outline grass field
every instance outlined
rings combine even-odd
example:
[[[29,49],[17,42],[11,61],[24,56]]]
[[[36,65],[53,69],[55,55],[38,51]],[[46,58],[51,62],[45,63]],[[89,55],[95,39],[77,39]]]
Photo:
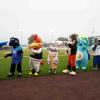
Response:
[[[7,76],[9,72],[11,60],[11,58],[9,57],[5,59],[4,56],[6,54],[11,51],[7,51],[3,50],[4,51],[0,51],[0,79],[7,79]],[[57,72],[57,74],[63,74],[62,71],[65,67],[67,64],[67,56],[65,55],[64,54],[65,51],[63,50],[59,50],[59,62]],[[23,71],[23,77],[25,78],[30,76],[28,75],[29,69],[29,50],[25,49],[24,51],[24,55],[22,67]],[[44,62],[45,62],[43,66],[41,66],[41,73],[40,74],[41,76],[48,75],[48,72],[49,68],[48,70],[47,57],[47,53],[49,53],[45,50],[43,50],[43,58]],[[91,58],[88,64],[88,67],[87,71],[92,71],[92,67],[91,69],[92,63],[92,58]],[[14,78],[18,77],[17,76],[17,71],[16,73]]]

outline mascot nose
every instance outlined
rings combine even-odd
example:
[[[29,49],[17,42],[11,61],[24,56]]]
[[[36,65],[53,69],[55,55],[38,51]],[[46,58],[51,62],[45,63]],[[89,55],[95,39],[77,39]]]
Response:
[[[83,55],[81,51],[80,53],[79,50],[76,55],[76,61],[81,60],[83,59]]]

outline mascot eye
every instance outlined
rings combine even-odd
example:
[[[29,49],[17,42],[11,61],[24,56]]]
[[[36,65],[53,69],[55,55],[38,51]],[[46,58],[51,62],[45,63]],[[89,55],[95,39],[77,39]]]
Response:
[[[14,38],[11,38],[10,41],[14,41]]]

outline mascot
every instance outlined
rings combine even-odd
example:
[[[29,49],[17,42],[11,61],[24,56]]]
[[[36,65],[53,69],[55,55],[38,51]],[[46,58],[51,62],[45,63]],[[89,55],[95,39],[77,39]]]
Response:
[[[36,77],[39,73],[40,71],[40,66],[42,59],[42,41],[40,37],[36,34],[34,34],[33,36],[32,34],[33,41],[34,42],[30,44],[29,47],[31,53],[30,54],[30,61],[29,62],[30,66],[30,70],[29,74],[32,75],[33,73]]]
[[[68,64],[66,69],[62,71],[64,72],[62,73],[69,73],[71,75],[76,75],[76,59],[77,45],[77,34],[73,34],[69,36],[69,41],[66,43],[67,45],[68,50],[67,48],[68,58]]]
[[[48,59],[49,69],[49,73],[54,73],[55,74],[57,69],[58,59],[58,50],[56,46],[56,44],[53,45],[55,46],[50,46],[48,54],[48,58],[47,61]]]
[[[18,77],[21,77],[22,75],[22,61],[23,55],[23,51],[19,43],[19,39],[15,38],[16,37],[11,37],[10,39],[9,46],[12,46],[12,52],[6,55],[5,56],[6,59],[8,56],[11,56],[12,58],[10,70],[8,77],[10,77],[14,76],[14,73],[17,65]]]
[[[89,42],[87,37],[84,36],[80,38],[77,45],[77,49],[76,62],[76,68],[79,69],[86,70],[87,68],[88,61],[89,57],[88,48],[88,44]]]
[[[92,47],[93,53],[94,51],[93,62],[93,70],[100,70],[100,37],[96,37],[98,38],[95,38],[94,45]]]

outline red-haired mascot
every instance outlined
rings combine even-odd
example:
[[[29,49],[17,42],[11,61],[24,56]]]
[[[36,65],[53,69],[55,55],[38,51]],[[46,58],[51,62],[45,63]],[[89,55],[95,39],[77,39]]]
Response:
[[[42,61],[42,41],[40,37],[36,34],[34,34],[33,36],[32,34],[33,41],[34,42],[30,44],[29,47],[31,53],[30,54],[30,61],[29,62],[30,66],[30,70],[29,74],[31,75],[34,74],[36,76],[39,74],[41,61]]]

